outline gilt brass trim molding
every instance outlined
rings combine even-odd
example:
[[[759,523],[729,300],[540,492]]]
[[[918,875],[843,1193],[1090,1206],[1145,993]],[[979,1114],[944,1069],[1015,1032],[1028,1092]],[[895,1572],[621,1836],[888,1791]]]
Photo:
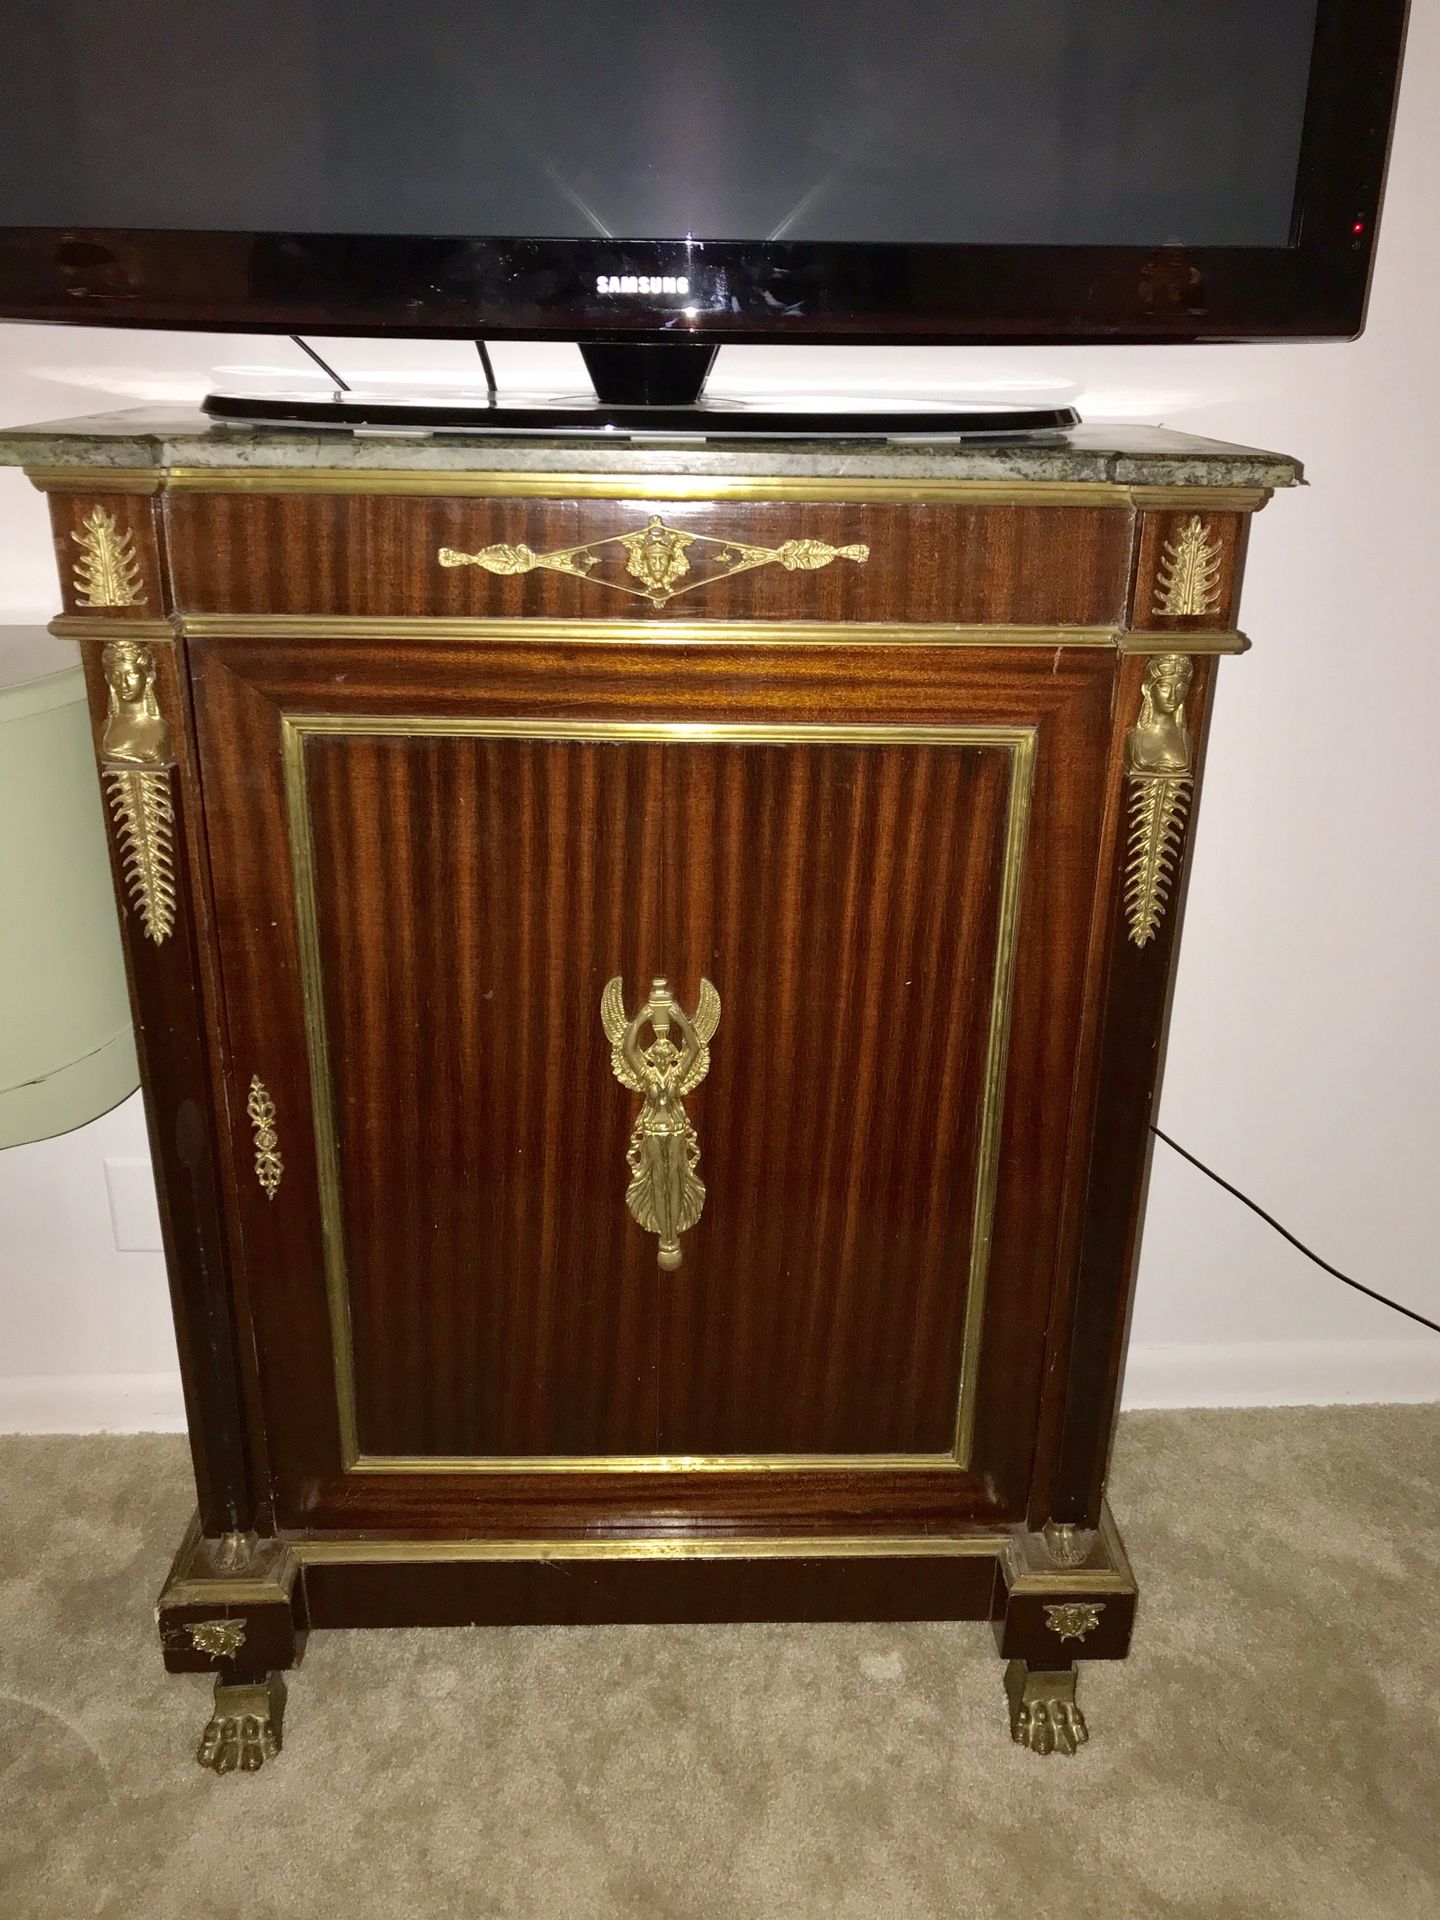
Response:
[[[96,465],[80,467],[25,467],[25,475],[37,489],[46,492],[80,492],[102,496],[113,494],[153,494],[159,491],[165,480],[166,470],[158,467],[108,467]]]
[[[420,497],[591,499],[715,502],[750,501],[885,503],[951,502],[980,505],[1131,506],[1131,489],[1108,482],[1039,482],[914,478],[705,474],[467,471],[353,469],[176,468],[165,469],[165,487],[175,491],[283,493],[393,494]]]
[[[557,498],[674,501],[783,501],[1108,507],[1163,510],[1190,506],[1236,512],[1259,510],[1273,490],[1257,486],[1155,487],[1106,481],[1047,481],[835,476],[559,472],[407,469],[175,467],[27,467],[30,482],[43,491],[124,492],[182,492],[384,494],[426,497]]]
[[[1153,656],[1174,654],[1180,640],[1186,655],[1207,656],[1242,655],[1251,649],[1252,643],[1245,634],[1235,630],[1186,630],[1181,633],[1174,631],[1139,630],[1125,632],[1118,637],[1118,649],[1123,656]]]
[[[171,645],[176,639],[176,624],[164,619],[123,619],[99,612],[92,614],[59,615],[48,623],[48,632],[56,638],[82,642],[101,641],[140,642],[150,645]]]
[[[1258,487],[1160,486],[1135,485],[1129,489],[1135,507],[1150,511],[1196,509],[1220,512],[1246,512],[1260,510],[1272,496],[1273,489]]]
[[[191,1521],[157,1604],[162,1613],[185,1607],[198,1606],[248,1609],[289,1605],[298,1572],[298,1563],[289,1544],[269,1536],[255,1540],[250,1559],[263,1558],[262,1572],[228,1572],[216,1575],[194,1570],[203,1539],[197,1514]]]
[[[949,1475],[966,1464],[953,1452],[837,1454],[827,1453],[522,1456],[484,1455],[374,1455],[357,1452],[345,1460],[346,1472],[377,1476],[453,1475],[480,1474],[506,1476],[566,1474],[711,1474],[892,1472]]]
[[[530,1539],[348,1540],[311,1539],[293,1542],[293,1551],[302,1565],[413,1564],[431,1562],[545,1562],[579,1560],[738,1560],[998,1557],[1003,1537],[914,1535],[896,1536],[785,1535],[744,1537],[617,1537],[571,1536]]]
[[[1193,505],[1233,511],[1256,510],[1270,495],[1265,488],[1146,489],[1117,483],[925,478],[682,474],[615,474],[356,469],[238,469],[173,467],[165,471],[165,486],[173,491],[384,494],[439,497],[648,500],[709,502],[756,501],[1111,507],[1158,506],[1157,494],[1169,505]]]
[[[1016,745],[1010,787],[981,1113],[971,1251],[971,1283],[967,1293],[963,1336],[961,1382],[954,1447],[956,1461],[962,1468],[968,1466],[972,1452],[977,1382],[994,1207],[999,1173],[999,1140],[1008,1052],[1021,889],[1034,775],[1035,732],[1028,729],[1023,743]]]
[[[963,1471],[969,1463],[999,1156],[999,1140],[1017,949],[1018,922],[1036,745],[1035,729],[1027,726],[805,723],[603,722],[413,715],[319,714],[282,715],[282,759],[299,937],[300,981],[317,1154],[319,1204],[342,1459],[347,1472],[369,1474],[728,1473],[762,1471]],[[343,1234],[339,1145],[335,1124],[305,751],[306,739],[317,734],[358,736],[477,737],[562,741],[746,742],[945,745],[1000,748],[1011,756],[1004,861],[991,976],[992,994],[988,1024],[954,1445],[947,1453],[625,1456],[449,1456],[364,1454],[359,1443],[351,1320]]]
[[[271,1580],[250,1579],[186,1578],[167,1583],[157,1603],[163,1611],[192,1606],[258,1607],[289,1603],[294,1584],[295,1561],[291,1560],[288,1580],[277,1577]]]
[[[235,615],[187,614],[175,623],[184,636],[200,639],[249,638],[266,640],[397,641],[515,644],[793,645],[1011,648],[1015,647],[1124,649],[1128,638],[1175,648],[1174,635],[1122,635],[1112,626],[957,625],[928,623],[707,620],[608,618],[579,619],[297,614]],[[1185,634],[1186,648],[1206,652],[1206,640],[1230,643],[1241,636]],[[89,637],[91,622],[51,626],[66,637]],[[1244,648],[1216,644],[1214,651],[1240,651]]]
[[[177,634],[194,639],[327,640],[339,643],[367,640],[493,644],[583,644],[697,646],[734,645],[810,645],[840,647],[1110,649],[1129,656],[1175,652],[1177,635],[1172,631],[1124,630],[1109,626],[954,625],[933,623],[706,620],[499,618],[442,616],[307,614],[227,615],[187,614],[174,622],[109,622],[64,615],[49,624],[56,637],[87,639],[110,633],[170,642]],[[1239,655],[1251,650],[1250,638],[1237,630],[1193,630],[1182,635],[1187,655]]]

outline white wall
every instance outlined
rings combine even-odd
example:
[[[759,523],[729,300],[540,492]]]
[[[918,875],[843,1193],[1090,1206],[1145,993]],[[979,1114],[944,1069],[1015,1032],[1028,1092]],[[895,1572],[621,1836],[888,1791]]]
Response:
[[[1255,528],[1243,616],[1256,650],[1221,671],[1174,1017],[1161,1124],[1348,1272],[1440,1319],[1440,1274],[1432,1212],[1440,1155],[1440,907],[1434,873],[1440,789],[1433,688],[1440,519],[1440,280],[1433,209],[1440,204],[1440,7],[1415,8],[1369,327],[1359,344],[1278,347],[932,351],[730,349],[721,361],[721,386],[1073,383],[1089,421],[1148,421],[1285,450],[1304,459],[1309,489],[1277,497]],[[1126,1398],[1140,1405],[1353,1398],[1440,1398],[1440,1338],[1348,1293],[1192,1169],[1157,1147]],[[175,1424],[179,1410],[159,1254],[114,1251],[102,1162],[145,1154],[138,1101],[63,1140],[0,1154],[0,1377],[0,1425]],[[0,328],[0,420],[17,423],[135,403],[196,400],[213,365],[269,363],[295,376],[300,358],[284,341]],[[0,474],[0,620],[47,618],[57,603],[42,503],[16,474]],[[470,378],[474,362],[463,345],[334,342],[333,355],[346,374],[409,368]],[[571,349],[501,346],[493,355],[503,385],[582,383]]]

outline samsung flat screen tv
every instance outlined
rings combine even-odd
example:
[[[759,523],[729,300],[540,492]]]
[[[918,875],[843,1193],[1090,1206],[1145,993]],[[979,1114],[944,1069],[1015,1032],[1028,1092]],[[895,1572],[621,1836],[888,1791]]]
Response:
[[[693,398],[711,350],[727,342],[1073,342],[1345,337],[1361,328],[1404,30],[1405,0],[523,0],[49,0],[5,7],[0,97],[0,318],[200,329],[578,340],[611,398]]]

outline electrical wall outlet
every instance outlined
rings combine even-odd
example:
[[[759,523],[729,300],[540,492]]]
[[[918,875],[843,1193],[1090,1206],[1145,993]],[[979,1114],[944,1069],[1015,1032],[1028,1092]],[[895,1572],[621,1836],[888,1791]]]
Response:
[[[158,1206],[150,1160],[141,1158],[106,1158],[104,1168],[114,1244],[118,1251],[148,1252],[161,1250],[162,1244]]]

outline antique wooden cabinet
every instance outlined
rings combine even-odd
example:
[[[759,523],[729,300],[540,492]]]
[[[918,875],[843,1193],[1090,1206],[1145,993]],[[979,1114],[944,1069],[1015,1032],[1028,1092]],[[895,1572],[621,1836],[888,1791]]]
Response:
[[[1245,650],[1235,614],[1250,514],[1297,473],[1288,459],[1155,432],[944,448],[654,448],[209,428],[200,420],[119,416],[8,434],[0,451],[48,492],[68,635],[83,652],[107,802],[192,1438],[198,1507],[157,1609],[166,1667],[217,1676],[202,1762],[251,1768],[279,1746],[281,1683],[308,1629],[463,1622],[945,1618],[991,1621],[1007,1670],[1013,1736],[1042,1754],[1082,1742],[1074,1661],[1126,1653],[1137,1590],[1103,1499],[1181,890],[1217,657]]]

